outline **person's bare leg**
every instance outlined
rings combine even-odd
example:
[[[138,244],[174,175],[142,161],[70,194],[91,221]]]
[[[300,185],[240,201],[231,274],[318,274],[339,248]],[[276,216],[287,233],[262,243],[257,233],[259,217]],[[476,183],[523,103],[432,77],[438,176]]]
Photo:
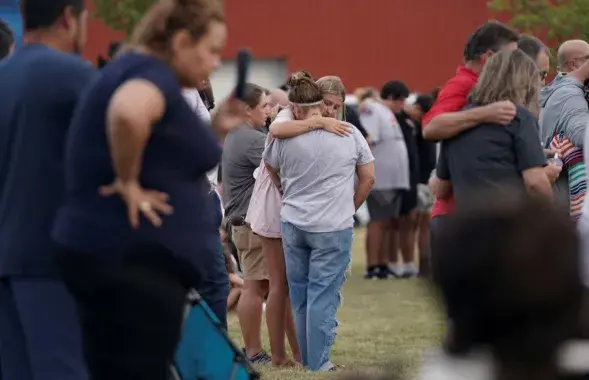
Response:
[[[379,221],[370,221],[367,228],[366,239],[366,252],[367,256],[366,261],[368,267],[378,266],[382,264],[381,257],[381,247],[385,230],[385,226],[387,222]]]
[[[236,307],[240,298],[242,289],[238,288],[232,288],[230,291],[227,301],[227,306],[228,312],[232,312]]]
[[[417,269],[415,261],[415,255],[417,219],[417,213],[413,211],[410,213],[402,217],[399,224],[399,240],[405,271],[404,275],[411,277],[417,275]]]
[[[399,220],[392,220],[389,224],[387,244],[385,246],[385,252],[384,262],[387,263],[391,271],[395,276],[399,276],[401,271],[401,267],[399,259]]]
[[[264,298],[268,292],[268,281],[264,280],[245,280],[243,290],[237,308],[240,325],[245,346],[248,357],[252,357],[258,354],[262,351],[261,330]]]
[[[419,268],[420,276],[428,277],[431,273],[431,263],[430,240],[430,234],[429,225],[431,217],[430,213],[419,213],[418,228],[417,238],[420,255],[419,264]]]
[[[266,260],[270,284],[269,293],[266,305],[266,321],[268,329],[270,343],[271,355],[273,365],[280,366],[289,364],[286,352],[285,343],[286,321],[285,317],[287,308],[289,304],[288,291],[285,262],[281,239],[276,239],[262,238],[262,249]]]
[[[285,319],[286,321],[286,334],[292,354],[294,359],[297,363],[302,364],[302,356],[299,344],[297,339],[292,309],[290,301],[287,304]]]

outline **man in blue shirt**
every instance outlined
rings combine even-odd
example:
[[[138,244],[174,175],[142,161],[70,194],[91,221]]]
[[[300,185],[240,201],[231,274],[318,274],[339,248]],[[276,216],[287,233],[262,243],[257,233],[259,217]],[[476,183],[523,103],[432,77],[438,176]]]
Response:
[[[85,42],[87,13],[83,0],[27,0],[22,6],[26,44],[0,65],[0,208],[0,358],[3,380],[87,380],[77,316],[74,302],[59,277],[54,262],[54,252],[50,234],[53,222],[64,195],[63,160],[65,136],[77,102],[83,89],[95,74],[95,69],[75,54],[81,51]]]

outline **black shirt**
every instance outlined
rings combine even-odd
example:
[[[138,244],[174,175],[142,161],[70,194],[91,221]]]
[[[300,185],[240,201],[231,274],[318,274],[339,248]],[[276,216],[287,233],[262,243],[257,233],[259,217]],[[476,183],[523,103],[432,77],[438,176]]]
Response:
[[[410,174],[410,183],[411,189],[415,189],[419,179],[419,159],[416,141],[416,127],[413,121],[405,111],[401,111],[400,113],[396,113],[395,116],[401,128],[407,149]]]
[[[418,183],[423,184],[428,184],[432,172],[436,167],[436,143],[424,139],[422,131],[423,128],[421,123],[416,123],[416,133],[415,138],[417,147],[419,162],[419,179]]]
[[[345,106],[346,120],[348,122],[356,127],[360,132],[365,139],[369,135],[363,126],[360,120],[357,112],[354,108],[349,106]]]
[[[506,126],[495,124],[481,124],[460,134],[453,138],[443,142],[437,169],[437,175],[440,179],[451,180],[457,207],[462,205],[471,197],[483,190],[487,193],[525,191],[522,175],[523,171],[536,167],[544,167],[547,162],[538,133],[537,121],[529,111],[522,107],[518,106],[516,116],[512,122]]]

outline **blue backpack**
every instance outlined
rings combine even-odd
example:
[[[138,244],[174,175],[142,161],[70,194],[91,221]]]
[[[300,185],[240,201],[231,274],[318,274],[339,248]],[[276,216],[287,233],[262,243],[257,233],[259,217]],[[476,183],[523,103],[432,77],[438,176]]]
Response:
[[[261,377],[253,368],[245,355],[232,341],[217,317],[197,292],[193,290],[188,294],[188,302],[181,339],[177,347],[174,365],[172,370],[173,374],[173,380],[255,380]]]

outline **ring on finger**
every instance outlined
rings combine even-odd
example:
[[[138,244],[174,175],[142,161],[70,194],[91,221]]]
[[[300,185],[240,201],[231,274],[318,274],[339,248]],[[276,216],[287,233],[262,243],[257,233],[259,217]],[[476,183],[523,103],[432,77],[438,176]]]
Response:
[[[139,205],[140,210],[144,212],[148,212],[152,211],[152,207],[150,203],[145,201],[146,202],[141,202]]]

